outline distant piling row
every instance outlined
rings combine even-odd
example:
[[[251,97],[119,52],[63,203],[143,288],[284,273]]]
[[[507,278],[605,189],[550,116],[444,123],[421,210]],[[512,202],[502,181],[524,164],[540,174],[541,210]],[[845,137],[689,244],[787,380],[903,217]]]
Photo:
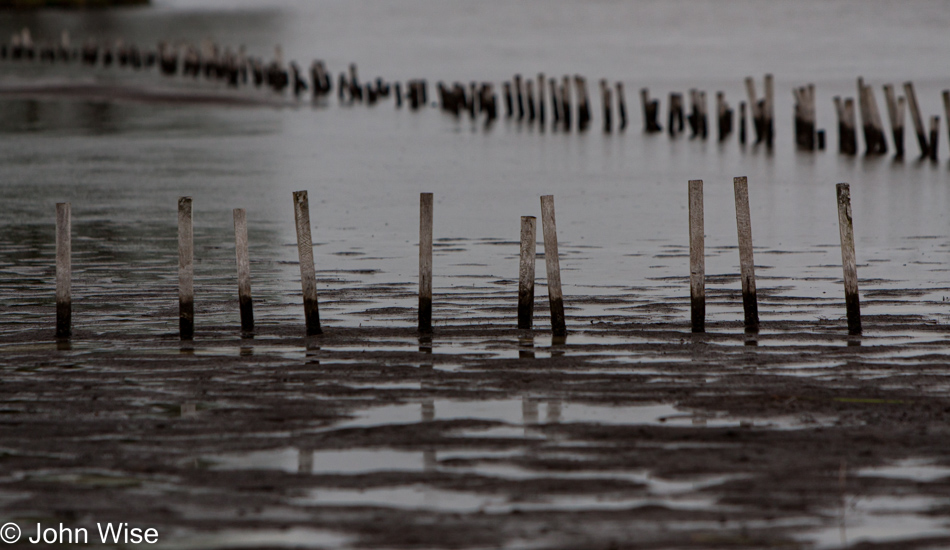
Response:
[[[91,67],[127,67],[137,70],[156,68],[164,76],[200,77],[225,83],[231,87],[267,87],[279,95],[288,91],[299,100],[308,90],[314,101],[321,101],[333,91],[333,77],[323,60],[313,60],[305,73],[295,61],[285,62],[281,46],[276,46],[271,60],[248,54],[243,47],[233,48],[205,40],[201,44],[161,42],[154,48],[144,48],[123,40],[105,41],[88,40],[80,47],[73,46],[67,31],[57,39],[35,43],[29,29],[24,29],[0,45],[0,59],[52,63],[78,62]],[[503,96],[505,118],[544,130],[585,133],[592,126],[594,110],[585,77],[578,75],[549,78],[540,72],[535,79],[517,74],[498,88]],[[739,144],[764,144],[770,151],[774,144],[774,82],[771,74],[765,74],[760,97],[753,77],[745,78],[747,101],[739,101],[737,114],[721,90],[716,92],[715,116],[717,140],[724,143],[737,128]],[[837,117],[839,154],[858,155],[857,127],[860,122],[865,145],[865,155],[876,156],[888,153],[886,133],[872,86],[858,78],[857,109],[853,98],[833,97]],[[361,82],[355,62],[338,74],[337,93],[340,102],[372,105],[391,96],[397,109],[407,103],[414,112],[428,106],[427,81],[419,78],[401,82],[390,82],[380,77]],[[917,138],[921,157],[937,161],[940,119],[936,114],[926,118],[920,111],[911,81],[904,83],[904,96],[898,98],[892,85],[883,85],[895,157],[904,158],[904,111],[908,109]],[[456,117],[483,118],[486,129],[502,116],[494,82],[437,83],[439,109]],[[706,92],[696,88],[688,90],[688,106],[682,93],[670,92],[665,129],[672,138],[683,133],[688,124],[690,137],[706,140],[711,132]],[[814,84],[792,89],[795,98],[794,119],[794,142],[800,151],[824,150],[826,134],[818,125]],[[603,133],[624,132],[629,124],[623,83],[599,79],[601,126]],[[647,88],[640,89],[644,133],[661,133],[660,100],[651,97]],[[950,91],[943,91],[944,115],[950,121]]]

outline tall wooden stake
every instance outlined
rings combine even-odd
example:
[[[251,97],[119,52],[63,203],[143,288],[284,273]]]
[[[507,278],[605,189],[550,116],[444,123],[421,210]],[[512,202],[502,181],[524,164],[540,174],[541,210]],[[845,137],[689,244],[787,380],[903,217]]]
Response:
[[[849,183],[840,183],[836,185],[839,227],[846,303],[849,334],[858,334],[862,333],[860,310],[853,231],[853,225]]]
[[[739,248],[741,281],[744,313],[745,329],[749,332],[758,332],[759,324],[753,254],[750,207],[749,205],[747,177],[734,177],[735,202]]]
[[[66,339],[71,337],[71,203],[57,203],[56,208],[56,337]]]
[[[698,333],[705,332],[705,300],[704,277],[704,227],[703,204],[703,180],[689,180],[689,187],[690,275],[691,317],[692,332]]]
[[[318,335],[322,333],[320,324],[314,263],[308,197],[307,190],[293,192],[296,231],[303,297],[307,336]]]
[[[533,324],[534,293],[535,279],[536,249],[536,218],[532,216],[521,216],[521,237],[518,306],[518,329],[531,329]]]
[[[560,275],[554,204],[554,200],[552,195],[541,196],[542,224],[549,300],[551,312],[552,326],[552,331],[555,336],[566,336],[566,328]]]
[[[420,193],[420,234],[419,257],[419,298],[418,331],[423,332],[432,332],[432,275],[433,231],[433,193]]]
[[[192,340],[194,336],[194,296],[193,277],[194,273],[192,201],[191,197],[180,197],[178,201],[178,229],[179,251],[179,316],[180,340]]]
[[[252,333],[254,329],[253,307],[251,291],[246,213],[245,209],[238,208],[233,210],[233,216],[235,236],[235,247],[238,282],[239,303],[241,322],[241,330],[245,333]]]

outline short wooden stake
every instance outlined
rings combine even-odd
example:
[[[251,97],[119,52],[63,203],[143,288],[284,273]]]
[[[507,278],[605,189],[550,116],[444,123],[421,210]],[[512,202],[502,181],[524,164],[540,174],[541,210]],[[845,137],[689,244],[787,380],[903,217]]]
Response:
[[[950,90],[942,90],[942,96],[945,112],[946,119],[948,123],[948,136],[950,136]],[[950,141],[947,142],[950,143]]]
[[[544,73],[539,73],[537,79],[537,95],[538,119],[541,129],[543,129],[545,124],[545,89],[546,83]]]
[[[940,116],[932,116],[930,122],[930,137],[928,147],[929,145],[929,156],[932,162],[937,162],[938,158],[939,124]]]
[[[616,89],[619,123],[619,129],[622,133],[627,125],[627,118],[624,93],[624,86],[622,82],[616,82]]]
[[[307,336],[318,335],[322,333],[320,324],[312,242],[308,197],[307,190],[293,192],[295,220],[298,252],[300,268]]]
[[[554,202],[553,195],[541,196],[542,223],[548,290],[552,324],[552,331],[555,336],[566,336],[566,330],[563,301],[559,268],[558,245],[557,241]]]
[[[704,277],[704,227],[703,204],[703,180],[689,180],[689,207],[690,267],[691,324],[693,333],[705,332],[705,300]]]
[[[749,205],[747,177],[734,177],[734,188],[740,262],[741,283],[744,312],[745,329],[749,332],[758,332],[759,324],[753,254],[750,207]]]
[[[902,158],[904,154],[903,132],[904,126],[904,97],[901,98],[899,103],[894,92],[893,86],[886,83],[883,87],[888,114],[892,130],[892,135],[895,146],[895,157]]]
[[[192,197],[180,197],[178,201],[179,280],[179,323],[181,340],[192,340],[194,336],[194,297],[193,276],[194,274]]]
[[[242,332],[247,333],[253,332],[254,326],[253,308],[251,290],[246,213],[245,209],[237,208],[233,210],[233,217],[235,236],[235,247],[238,282],[238,290],[241,325]]]
[[[531,329],[533,325],[534,291],[535,281],[536,247],[536,218],[532,216],[521,216],[521,237],[518,306],[518,329]]]
[[[923,122],[917,101],[916,96],[912,82],[909,81],[904,83],[905,96],[910,111],[911,119],[915,128],[921,153],[921,158],[926,158],[929,154],[929,150],[928,141]]]
[[[420,193],[420,234],[419,257],[419,301],[418,328],[419,332],[427,333],[432,331],[432,284],[433,224],[433,193]]]
[[[853,225],[849,183],[839,183],[836,187],[839,225],[844,281],[849,334],[860,334],[862,330],[861,325],[860,310],[853,231]]]
[[[56,208],[56,338],[66,339],[71,338],[71,203],[57,203]]]

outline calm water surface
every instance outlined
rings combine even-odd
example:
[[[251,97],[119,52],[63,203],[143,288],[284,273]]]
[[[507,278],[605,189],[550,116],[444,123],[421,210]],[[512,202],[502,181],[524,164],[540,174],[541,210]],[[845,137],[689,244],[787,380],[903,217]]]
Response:
[[[231,208],[248,209],[255,293],[263,319],[301,321],[291,191],[308,189],[321,291],[328,294],[327,324],[374,323],[364,310],[396,305],[407,308],[406,318],[386,321],[411,326],[417,265],[418,192],[431,191],[436,195],[436,292],[515,293],[519,215],[539,215],[539,194],[554,194],[567,297],[634,292],[654,300],[683,300],[688,293],[686,181],[697,177],[706,181],[707,274],[735,274],[738,269],[732,176],[748,175],[760,287],[793,296],[841,298],[835,182],[851,182],[860,275],[863,289],[921,289],[924,297],[901,310],[945,320],[948,183],[946,125],[942,122],[939,164],[917,162],[911,123],[907,121],[907,160],[844,158],[834,152],[796,153],[792,133],[792,86],[817,84],[819,127],[827,129],[830,146],[837,140],[831,96],[854,95],[857,75],[870,80],[884,114],[882,84],[914,80],[924,115],[943,115],[939,91],[950,86],[945,60],[950,13],[942,2],[757,2],[753,1],[531,2],[246,2],[158,0],[149,8],[109,12],[51,12],[0,15],[0,37],[29,25],[36,40],[55,39],[65,27],[78,42],[89,36],[151,45],[162,39],[196,42],[208,38],[268,57],[277,43],[303,66],[323,58],[334,74],[356,61],[362,77],[501,83],[515,73],[584,74],[593,86],[602,77],[625,82],[632,127],[624,135],[599,132],[599,97],[593,97],[594,128],[585,135],[556,133],[502,120],[490,129],[428,109],[416,114],[385,101],[375,106],[301,102],[284,108],[175,105],[44,97],[0,100],[0,283],[9,305],[2,310],[10,328],[23,318],[49,318],[53,299],[54,204],[64,200],[73,203],[76,323],[119,324],[126,331],[176,329],[176,198],[194,196],[199,319],[235,322]],[[733,106],[745,98],[743,77],[775,73],[777,138],[774,153],[737,144],[643,135],[637,90],[648,85],[665,113],[668,92],[705,88],[712,104],[719,89]],[[66,82],[116,82],[148,87],[218,89],[212,82],[188,83],[127,70],[4,63],[0,67],[0,85]],[[357,304],[355,298],[365,286],[387,284],[406,292]],[[741,312],[712,305],[712,319],[740,319]],[[738,290],[738,278],[710,284]],[[835,301],[827,316],[844,315]]]

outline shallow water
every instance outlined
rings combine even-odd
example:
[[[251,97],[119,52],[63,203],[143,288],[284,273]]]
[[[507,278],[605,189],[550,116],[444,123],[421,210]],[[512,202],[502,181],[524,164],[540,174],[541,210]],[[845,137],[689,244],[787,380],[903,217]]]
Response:
[[[445,2],[156,0],[151,8],[119,11],[0,13],[0,38],[29,25],[36,40],[55,38],[66,27],[77,44],[89,36],[138,42],[215,40],[268,58],[277,42],[303,66],[320,57],[335,75],[356,61],[362,78],[428,78],[430,98],[438,81],[504,81],[515,73],[585,74],[593,92],[600,77],[625,83],[630,126],[625,133],[600,133],[600,95],[593,93],[593,128],[581,136],[502,119],[490,128],[428,108],[416,113],[385,100],[374,106],[340,104],[335,95],[316,103],[123,69],[0,62],[0,86],[83,84],[260,100],[268,106],[177,104],[52,95],[0,97],[0,296],[0,360],[52,378],[58,368],[94,370],[107,358],[134,358],[134,366],[111,367],[120,375],[172,358],[214,360],[276,356],[282,368],[357,368],[376,352],[393,363],[446,373],[493,369],[489,361],[595,357],[582,376],[641,376],[644,386],[675,381],[694,387],[734,372],[834,380],[844,377],[899,385],[901,365],[934,377],[921,393],[942,393],[947,334],[934,328],[950,321],[946,203],[950,200],[945,121],[941,127],[940,163],[918,162],[911,122],[906,120],[905,161],[837,155],[833,95],[853,96],[859,74],[874,85],[879,109],[886,120],[881,84],[914,80],[924,116],[941,114],[950,14],[942,2],[758,2],[754,0],[614,1]],[[678,509],[722,510],[713,493],[702,492],[734,478],[661,479],[642,471],[539,471],[517,462],[549,441],[547,429],[582,423],[703,429],[793,430],[832,425],[839,418],[817,415],[745,417],[663,403],[610,406],[552,395],[417,398],[432,388],[418,380],[350,380],[345,388],[366,391],[347,419],[311,432],[471,419],[491,425],[456,429],[451,437],[517,448],[426,451],[371,447],[334,450],[283,445],[275,449],[202,455],[211,470],[271,470],[287,474],[447,473],[513,480],[591,476],[643,485],[618,497],[577,496],[513,500],[504,495],[410,483],[364,489],[307,489],[295,497],[301,506],[372,506],[445,511],[598,510],[657,505]],[[247,208],[257,325],[302,328],[303,318],[290,193],[303,188],[309,191],[322,319],[327,327],[415,327],[419,192],[435,193],[435,325],[514,326],[520,215],[539,215],[538,195],[554,194],[570,337],[563,343],[547,337],[382,337],[313,346],[264,336],[238,342],[220,327],[238,327],[231,208]],[[638,89],[646,86],[660,101],[663,124],[668,93],[698,87],[710,96],[721,89],[732,106],[745,99],[743,77],[775,74],[776,149],[690,139],[642,134]],[[802,539],[825,547],[948,531],[942,520],[925,515],[938,498],[875,495],[854,499],[838,525],[802,528]],[[131,345],[121,335],[173,336],[177,330],[176,199],[184,194],[195,198],[197,346]],[[736,334],[708,341],[685,339],[689,303],[686,181],[705,179],[707,321]],[[731,178],[748,175],[763,332],[756,337],[739,337],[742,316]],[[834,183],[851,182],[863,313],[876,319],[860,341],[846,337]],[[62,200],[73,203],[73,327],[83,336],[64,349],[52,341],[54,281],[54,205]],[[175,533],[180,547],[346,545],[352,540],[333,531],[297,529]],[[794,151],[791,87],[816,83],[819,127],[827,130],[828,151],[813,153]],[[158,414],[184,421],[208,416],[213,400],[194,395],[185,403],[123,397],[136,415]],[[856,474],[938,482],[946,468],[913,459]],[[656,365],[707,364],[696,343],[718,356],[717,373],[677,374]],[[538,263],[536,328],[548,328],[543,261]],[[646,332],[608,333],[629,326],[661,325],[684,331],[681,338]],[[30,396],[7,399],[2,412],[19,415],[44,400]],[[36,326],[49,326],[48,341],[13,341]],[[65,351],[56,362],[24,365],[46,350]],[[386,405],[367,406],[373,394],[387,393]],[[183,375],[170,371],[150,392]],[[552,375],[577,374],[568,366],[548,369]],[[518,368],[543,369],[547,363],[524,361]],[[899,326],[889,326],[886,315],[904,315]],[[641,344],[670,344],[662,353]],[[391,404],[397,391],[414,395]]]

